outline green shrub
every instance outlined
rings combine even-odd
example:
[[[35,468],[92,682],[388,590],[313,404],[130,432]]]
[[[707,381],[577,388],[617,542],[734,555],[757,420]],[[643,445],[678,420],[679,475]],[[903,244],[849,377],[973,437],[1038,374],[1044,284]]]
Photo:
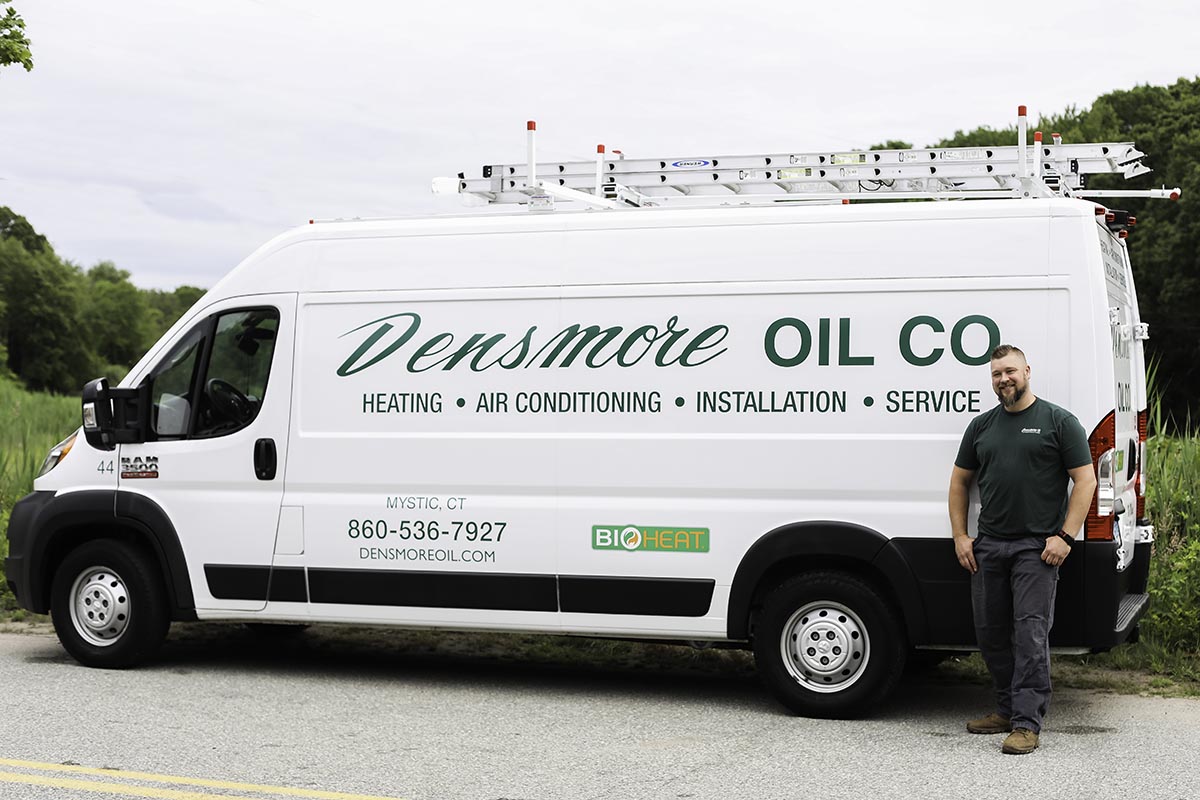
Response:
[[[1147,512],[1155,527],[1155,541],[1151,563],[1149,586],[1151,607],[1142,625],[1143,634],[1168,649],[1200,654],[1200,485],[1200,436],[1189,433],[1175,437],[1155,436],[1149,440],[1147,450]]]

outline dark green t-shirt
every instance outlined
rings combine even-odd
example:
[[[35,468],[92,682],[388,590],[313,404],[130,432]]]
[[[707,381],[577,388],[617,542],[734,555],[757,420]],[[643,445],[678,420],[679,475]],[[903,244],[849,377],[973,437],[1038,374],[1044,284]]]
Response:
[[[1091,463],[1090,449],[1082,426],[1070,412],[1038,397],[1031,406],[1021,412],[1009,413],[1000,404],[973,419],[965,431],[955,463],[959,468],[977,472],[981,501],[978,532],[1004,538],[1014,538],[1027,535],[1050,536],[1061,530],[1067,511],[1068,470]]]

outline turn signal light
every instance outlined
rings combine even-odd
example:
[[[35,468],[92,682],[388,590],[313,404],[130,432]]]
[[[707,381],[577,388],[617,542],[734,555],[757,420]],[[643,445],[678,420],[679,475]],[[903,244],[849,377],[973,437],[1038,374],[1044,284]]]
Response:
[[[1115,494],[1113,466],[1113,458],[1115,454],[1116,431],[1115,410],[1108,413],[1093,431],[1088,440],[1092,461],[1097,471],[1098,488],[1085,521],[1085,540],[1113,541],[1112,524],[1113,502]]]

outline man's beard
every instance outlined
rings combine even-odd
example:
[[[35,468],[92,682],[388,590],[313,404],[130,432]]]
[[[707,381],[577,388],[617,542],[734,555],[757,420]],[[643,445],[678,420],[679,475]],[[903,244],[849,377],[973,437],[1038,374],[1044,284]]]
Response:
[[[1026,387],[1020,387],[1013,385],[1014,390],[1011,398],[1006,398],[1003,392],[1006,387],[1002,387],[997,393],[998,398],[1004,407],[1007,408],[1014,406],[1021,400],[1026,391]]]

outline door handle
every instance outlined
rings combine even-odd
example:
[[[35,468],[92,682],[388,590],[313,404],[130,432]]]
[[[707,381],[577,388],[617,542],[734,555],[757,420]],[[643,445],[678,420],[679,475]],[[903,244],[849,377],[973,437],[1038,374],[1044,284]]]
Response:
[[[269,481],[275,478],[277,466],[277,453],[273,439],[263,438],[256,441],[254,448],[254,464],[256,476],[259,480]]]

